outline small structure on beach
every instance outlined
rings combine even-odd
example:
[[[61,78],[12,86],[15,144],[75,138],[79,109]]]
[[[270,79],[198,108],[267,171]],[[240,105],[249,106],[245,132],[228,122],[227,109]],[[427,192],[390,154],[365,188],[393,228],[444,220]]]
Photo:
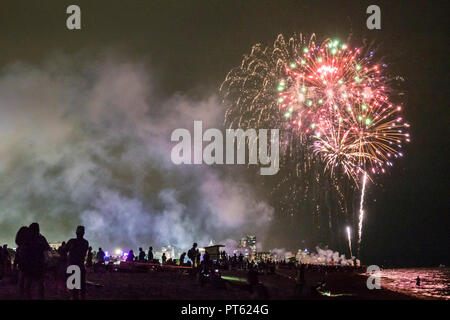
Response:
[[[211,260],[219,260],[221,257],[220,253],[220,249],[221,247],[225,247],[225,245],[211,245],[213,246],[204,247],[205,251],[209,254]]]

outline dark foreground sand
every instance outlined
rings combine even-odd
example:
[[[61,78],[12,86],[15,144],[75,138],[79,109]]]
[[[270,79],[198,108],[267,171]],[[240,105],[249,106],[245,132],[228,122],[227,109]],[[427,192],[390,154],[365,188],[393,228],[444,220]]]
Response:
[[[245,282],[233,280],[224,280],[221,286],[214,286],[211,282],[201,287],[198,280],[185,272],[175,271],[151,271],[144,273],[126,273],[122,272],[106,273],[88,273],[87,280],[98,285],[88,285],[87,299],[100,300],[124,300],[128,299],[137,300],[158,299],[177,300],[181,299],[186,300],[193,299],[206,300],[225,299],[230,300],[245,299],[255,299],[248,290]],[[387,299],[391,300],[406,299],[414,299],[411,297],[383,289],[377,290],[368,290],[366,286],[366,277],[355,273],[347,273],[339,272],[326,275],[316,272],[306,272],[306,279],[307,283],[303,295],[296,295],[294,291],[295,283],[293,278],[295,270],[278,270],[276,275],[260,275],[259,280],[266,288],[270,299],[276,300],[295,299],[345,300],[352,299]],[[19,298],[17,291],[17,285],[7,278],[0,281],[0,300],[14,300]],[[54,280],[49,276],[46,282],[46,299],[53,300],[67,299],[71,296],[64,290],[58,289]],[[326,282],[325,291],[331,292],[331,296],[326,296],[319,294],[312,294],[310,287],[322,281]],[[224,271],[221,275],[246,280],[246,271]],[[36,287],[33,292],[36,294]]]

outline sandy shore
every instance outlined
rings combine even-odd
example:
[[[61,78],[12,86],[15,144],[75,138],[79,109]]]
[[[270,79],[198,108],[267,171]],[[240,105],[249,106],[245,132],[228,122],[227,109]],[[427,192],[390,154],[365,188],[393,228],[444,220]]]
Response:
[[[122,272],[106,273],[88,273],[87,280],[98,285],[88,285],[87,292],[87,299],[98,300],[145,300],[149,299],[186,300],[244,300],[256,298],[248,290],[245,271],[236,270],[222,272],[226,279],[217,286],[210,282],[201,287],[197,278],[190,275],[185,272],[175,271],[152,271],[144,273],[126,273]],[[376,300],[384,299],[395,300],[414,299],[413,297],[383,289],[377,290],[369,290],[366,286],[366,276],[353,273],[338,272],[325,275],[318,272],[307,272],[305,276],[306,284],[302,295],[295,294],[295,270],[278,270],[276,275],[260,275],[259,280],[267,290],[269,299],[277,300],[298,299],[343,300],[353,299]],[[53,300],[69,299],[70,295],[66,290],[57,288],[56,283],[49,275],[46,281],[46,299]],[[0,281],[0,300],[18,300],[17,285],[7,278]],[[323,291],[330,293],[329,296],[316,293],[310,288],[323,280],[327,283]],[[36,294],[36,287],[33,292]]]

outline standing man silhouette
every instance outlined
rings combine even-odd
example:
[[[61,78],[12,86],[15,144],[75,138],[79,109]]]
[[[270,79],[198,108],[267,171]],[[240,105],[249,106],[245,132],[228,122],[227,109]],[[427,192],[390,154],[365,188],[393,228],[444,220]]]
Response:
[[[81,299],[85,300],[86,288],[86,270],[84,265],[86,254],[89,248],[89,244],[87,240],[83,238],[85,233],[85,229],[84,226],[78,226],[76,230],[76,238],[73,238],[68,241],[66,246],[69,257],[68,256],[69,265],[76,265],[80,268],[81,274],[81,290],[73,289],[72,294],[74,300],[79,300],[79,291],[81,291]]]

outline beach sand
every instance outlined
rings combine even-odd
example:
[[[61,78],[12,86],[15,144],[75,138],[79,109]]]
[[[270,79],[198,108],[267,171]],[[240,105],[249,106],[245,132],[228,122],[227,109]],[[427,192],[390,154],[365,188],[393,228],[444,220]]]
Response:
[[[90,283],[87,288],[87,299],[98,300],[225,300],[246,300],[256,298],[248,290],[246,282],[246,272],[241,270],[225,271],[221,274],[230,280],[221,281],[222,286],[215,286],[212,282],[201,287],[197,278],[179,270],[167,271],[152,271],[141,273],[112,272],[104,273],[88,273],[87,279]],[[275,275],[260,275],[259,280],[266,288],[270,300],[312,299],[327,300],[350,300],[354,299],[375,300],[385,299],[393,300],[415,299],[412,297],[384,289],[374,290],[367,289],[365,276],[351,272],[337,272],[326,275],[311,270],[305,273],[306,284],[302,295],[295,295],[295,270],[279,269]],[[57,289],[56,282],[49,275],[46,280],[46,300],[65,300],[70,298],[70,293],[63,289]],[[7,278],[0,281],[0,300],[14,300],[19,299],[17,285]],[[330,296],[319,294],[310,288],[323,280],[326,284],[323,291],[329,292]],[[36,285],[33,294],[37,293]]]

